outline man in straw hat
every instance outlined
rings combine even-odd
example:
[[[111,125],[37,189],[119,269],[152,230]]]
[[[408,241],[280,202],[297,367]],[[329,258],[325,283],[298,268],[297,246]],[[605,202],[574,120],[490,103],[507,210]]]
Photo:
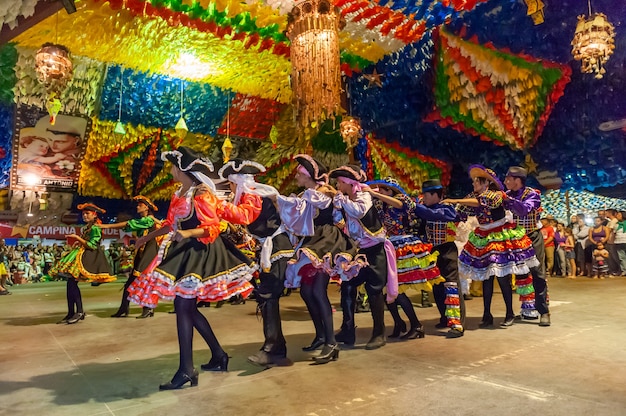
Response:
[[[548,292],[546,279],[544,239],[539,228],[539,219],[541,208],[541,200],[539,191],[526,185],[527,173],[526,169],[516,166],[512,166],[507,171],[504,183],[507,189],[506,196],[504,203],[505,208],[511,211],[518,226],[523,227],[531,241],[539,264],[535,267],[530,268],[534,290],[534,307],[540,315],[539,326],[550,326],[551,322],[548,304]],[[528,278],[528,274],[520,276],[516,275],[516,279]],[[522,317],[532,317],[532,315],[525,315],[523,309]]]

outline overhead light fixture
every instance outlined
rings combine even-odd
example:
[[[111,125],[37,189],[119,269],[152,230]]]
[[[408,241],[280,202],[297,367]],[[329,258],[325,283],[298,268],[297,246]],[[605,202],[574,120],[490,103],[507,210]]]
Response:
[[[338,9],[328,0],[299,0],[288,15],[288,23],[286,33],[291,42],[290,58],[292,66],[291,81],[293,92],[293,101],[296,112],[296,117],[300,125],[306,129],[316,126],[318,122],[337,114],[341,111],[341,79],[338,33],[345,23],[340,17]]]
[[[340,125],[340,133],[342,138],[348,149],[348,154],[350,154],[350,149],[354,148],[357,144],[358,140],[362,135],[363,133],[361,125],[359,119],[349,116],[343,116]]]
[[[614,40],[615,34],[613,25],[608,21],[607,16],[602,13],[592,13],[590,0],[588,0],[589,14],[589,18],[582,15],[578,17],[578,21],[572,43],[572,54],[575,60],[581,60],[581,69],[583,73],[596,73],[595,78],[601,79],[606,72],[604,65],[613,53],[615,47]]]
[[[181,52],[175,60],[176,61],[169,60],[162,66],[163,72],[175,78],[181,78],[191,80],[202,80],[217,73],[212,62],[202,60],[194,54],[189,52]]]

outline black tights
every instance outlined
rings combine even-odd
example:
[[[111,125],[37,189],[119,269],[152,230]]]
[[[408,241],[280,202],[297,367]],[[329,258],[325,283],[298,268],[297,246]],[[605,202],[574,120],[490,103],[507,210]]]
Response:
[[[318,273],[310,279],[303,279],[301,285],[300,292],[301,296],[305,303],[313,321],[316,332],[316,337],[325,339],[326,344],[335,344],[334,329],[332,315],[332,307],[328,297],[327,289],[330,278],[328,274],[322,273]]]
[[[207,319],[197,308],[197,298],[188,299],[177,296],[174,301],[174,307],[176,312],[177,328],[179,344],[180,359],[179,364],[179,371],[189,375],[193,374],[193,328],[197,329],[199,333],[207,343],[213,356],[217,357],[221,356],[225,353],[218,341]]]
[[[502,277],[498,277],[498,280],[501,290],[506,309],[506,320],[514,317],[512,302],[512,296],[511,275],[507,275]],[[494,276],[492,276],[488,279],[483,281],[483,299],[484,307],[483,320],[492,316],[491,311],[491,303],[493,295],[494,285]]]
[[[403,322],[399,314],[398,305],[399,305],[407,316],[409,320],[411,328],[418,328],[422,326],[415,312],[413,305],[411,301],[405,293],[402,293],[397,296],[396,300],[392,303],[387,303],[388,308],[394,320],[394,324],[397,326],[403,326]]]
[[[66,294],[67,298],[68,310],[68,316],[70,317],[76,313],[84,313],[83,309],[82,298],[80,290],[78,285],[78,281],[74,278],[68,275],[67,279]]]

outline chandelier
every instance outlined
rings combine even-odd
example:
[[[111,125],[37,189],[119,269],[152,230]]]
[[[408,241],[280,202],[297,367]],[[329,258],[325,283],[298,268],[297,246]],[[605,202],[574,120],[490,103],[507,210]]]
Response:
[[[606,72],[604,65],[612,54],[615,47],[614,42],[615,33],[613,25],[607,20],[607,16],[601,13],[591,13],[591,6],[589,1],[589,17],[587,18],[583,15],[579,15],[574,37],[572,41],[572,52],[574,59],[582,61],[582,73],[596,73],[595,78],[601,79]]]
[[[330,1],[326,0],[299,0],[289,14],[286,33],[291,42],[290,58],[292,66],[291,82],[294,96],[293,100],[299,124],[306,129],[310,126],[315,127],[318,122],[340,112],[341,106],[341,79],[339,53],[338,32],[345,24]]]
[[[73,71],[73,65],[71,60],[69,51],[65,46],[49,43],[45,43],[37,52],[35,58],[35,69],[38,81],[43,85],[49,95],[54,95],[58,97],[64,91],[72,77]]]

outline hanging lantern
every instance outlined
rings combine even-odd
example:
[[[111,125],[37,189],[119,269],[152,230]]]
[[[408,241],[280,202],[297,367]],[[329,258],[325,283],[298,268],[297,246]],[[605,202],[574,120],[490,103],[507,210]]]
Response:
[[[289,14],[286,33],[291,42],[290,57],[292,67],[291,80],[293,92],[293,100],[299,124],[305,128],[312,126],[334,114],[339,113],[341,109],[341,77],[338,32],[346,23],[340,19],[340,14],[329,0],[299,0]]]
[[[50,117],[49,121],[50,125],[55,126],[56,118],[62,107],[61,101],[52,94],[46,102],[46,108]]]
[[[117,120],[119,121],[115,124],[114,130],[113,130],[115,134],[124,135],[126,135],[126,131],[124,125],[121,121]]]
[[[223,163],[227,163],[230,159],[230,156],[232,152],[233,148],[233,146],[231,140],[227,137],[224,141],[222,146],[221,148],[223,155]]]
[[[185,138],[188,132],[188,129],[184,118],[180,117],[175,127],[175,129],[180,138],[183,139]]]
[[[362,135],[362,128],[358,119],[353,117],[348,116],[344,116],[340,125],[340,133],[346,146],[350,149],[357,145],[358,140]]]
[[[608,60],[613,53],[615,47],[614,42],[615,33],[613,25],[608,21],[606,15],[599,13],[595,13],[591,14],[591,9],[589,6],[590,14],[589,19],[583,15],[579,15],[574,37],[572,41],[572,54],[575,60],[581,60],[581,69],[583,73],[596,73],[595,78],[601,79],[606,72],[603,66]]]
[[[59,97],[65,89],[73,74],[73,65],[70,56],[70,52],[65,46],[49,43],[45,43],[37,52],[35,58],[35,69],[38,81],[42,84],[51,98]]]

